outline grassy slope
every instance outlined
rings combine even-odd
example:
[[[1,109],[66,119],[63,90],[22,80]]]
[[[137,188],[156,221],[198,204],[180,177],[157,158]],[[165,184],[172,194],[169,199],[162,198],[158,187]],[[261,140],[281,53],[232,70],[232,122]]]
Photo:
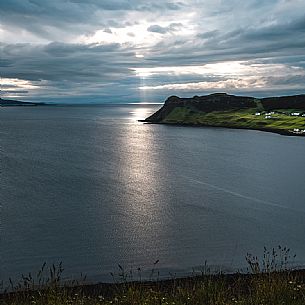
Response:
[[[285,131],[287,132],[296,128],[301,129],[305,129],[305,117],[299,117],[289,116],[288,114],[294,110],[285,111],[286,114],[275,113],[271,119],[265,119],[265,115],[257,116],[254,115],[257,109],[250,109],[234,111],[213,112],[207,113],[197,111],[187,107],[177,107],[161,122],[166,123],[179,124],[202,125],[242,128],[257,129],[268,129],[272,130]]]
[[[58,269],[53,265],[47,278],[41,277],[47,269],[44,264],[37,277],[39,281],[33,280],[31,275],[22,277],[22,281],[15,287],[12,283],[13,292],[0,294],[0,305],[68,305],[127,304],[181,304],[231,305],[235,304],[246,305],[305,305],[305,270],[298,270],[292,271],[288,269],[289,263],[295,256],[290,255],[290,249],[279,247],[270,251],[265,248],[262,260],[250,254],[246,255],[250,274],[210,274],[209,269],[205,267],[201,275],[182,279],[148,281],[129,282],[133,280],[132,273],[127,272],[121,267],[120,279],[118,283],[111,284],[81,285],[81,283],[74,283],[74,287],[62,287],[61,282],[61,274],[63,270],[60,264]]]
[[[304,274],[286,271],[278,273],[277,272],[252,275],[235,275],[227,276],[223,275],[213,276],[205,276],[164,282],[130,283],[125,283],[114,285],[106,290],[96,286],[95,290],[89,289],[89,287],[61,288],[55,284],[51,284],[47,287],[41,290],[23,292],[4,296],[0,301],[0,305],[66,305],[70,304],[81,305],[114,304],[186,304],[194,305],[198,304],[221,305],[237,304],[244,305],[305,305],[305,295]]]

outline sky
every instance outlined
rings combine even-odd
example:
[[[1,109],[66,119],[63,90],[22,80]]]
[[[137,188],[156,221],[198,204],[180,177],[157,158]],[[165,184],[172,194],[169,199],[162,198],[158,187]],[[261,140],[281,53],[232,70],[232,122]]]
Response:
[[[28,101],[43,101],[68,103],[141,102],[161,102],[169,95],[185,96],[202,95],[218,92],[256,96],[288,95],[305,93],[305,0],[157,0],[151,1],[133,0],[0,0],[0,59],[1,97],[18,99]]]

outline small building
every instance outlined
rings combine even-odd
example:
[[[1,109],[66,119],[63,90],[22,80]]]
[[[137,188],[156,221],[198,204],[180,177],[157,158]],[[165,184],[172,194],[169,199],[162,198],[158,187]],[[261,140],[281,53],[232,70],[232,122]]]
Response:
[[[256,112],[255,114],[256,116],[260,116],[262,114],[260,112]]]
[[[300,113],[298,112],[295,112],[291,113],[291,116],[300,116]]]
[[[296,132],[300,132],[300,129],[296,128],[295,127],[293,131]]]
[[[265,115],[265,119],[271,119],[273,117],[270,115]]]

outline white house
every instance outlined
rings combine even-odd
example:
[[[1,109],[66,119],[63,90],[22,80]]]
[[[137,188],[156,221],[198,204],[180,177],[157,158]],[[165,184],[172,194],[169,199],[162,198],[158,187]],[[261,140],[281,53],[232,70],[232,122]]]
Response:
[[[260,112],[256,112],[255,114],[256,116],[260,116],[262,114]]]
[[[299,116],[301,114],[298,112],[295,112],[291,113],[291,116]]]

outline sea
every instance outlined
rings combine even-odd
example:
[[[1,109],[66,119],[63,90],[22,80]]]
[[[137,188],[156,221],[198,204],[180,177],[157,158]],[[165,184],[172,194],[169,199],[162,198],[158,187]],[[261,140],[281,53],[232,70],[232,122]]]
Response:
[[[219,272],[233,272],[239,270],[248,270],[245,256],[249,253],[260,258],[274,247],[279,254],[287,246],[290,266],[301,268],[305,266],[305,142],[304,138],[257,131],[218,128],[173,126],[142,123],[138,121],[155,112],[162,105],[156,104],[123,104],[119,105],[91,105],[20,107],[0,107],[0,281],[6,282],[9,278],[16,281],[29,272],[34,276],[44,263],[57,266],[61,262],[64,269],[62,276],[65,280],[81,279],[85,274],[89,282],[110,282],[121,277],[123,272],[131,280],[152,277],[163,278],[185,276],[209,269]]]

